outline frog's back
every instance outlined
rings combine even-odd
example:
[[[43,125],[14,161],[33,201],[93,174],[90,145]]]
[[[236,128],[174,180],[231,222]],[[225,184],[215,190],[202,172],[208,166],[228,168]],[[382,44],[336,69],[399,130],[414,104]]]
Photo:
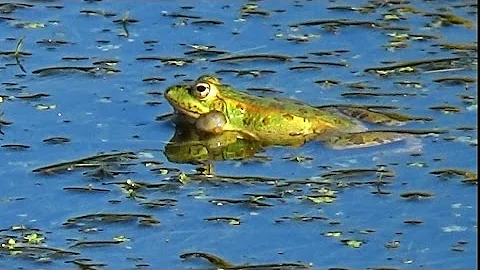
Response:
[[[227,100],[226,104],[231,107],[227,111],[233,128],[238,128],[251,133],[260,138],[277,138],[277,140],[283,136],[285,139],[295,137],[305,137],[318,136],[331,134],[339,131],[346,132],[359,130],[359,124],[355,121],[344,115],[332,111],[315,108],[307,104],[291,99],[286,99],[259,97],[236,91],[222,91],[222,97]]]

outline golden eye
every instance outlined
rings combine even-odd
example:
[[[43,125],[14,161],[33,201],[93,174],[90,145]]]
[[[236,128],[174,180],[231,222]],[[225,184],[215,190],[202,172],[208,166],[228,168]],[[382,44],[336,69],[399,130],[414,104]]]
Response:
[[[197,83],[194,87],[192,93],[193,91],[194,96],[199,99],[203,99],[207,97],[209,95],[211,88],[210,90],[210,85],[207,83],[200,82],[202,83]]]

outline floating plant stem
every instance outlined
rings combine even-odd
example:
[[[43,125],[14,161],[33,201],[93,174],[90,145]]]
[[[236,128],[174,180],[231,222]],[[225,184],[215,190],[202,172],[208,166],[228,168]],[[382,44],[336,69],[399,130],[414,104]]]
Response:
[[[21,63],[20,60],[21,52],[22,46],[23,48],[24,37],[22,37],[17,43],[14,53],[14,57],[16,61],[16,63],[24,73],[27,73],[25,69]]]

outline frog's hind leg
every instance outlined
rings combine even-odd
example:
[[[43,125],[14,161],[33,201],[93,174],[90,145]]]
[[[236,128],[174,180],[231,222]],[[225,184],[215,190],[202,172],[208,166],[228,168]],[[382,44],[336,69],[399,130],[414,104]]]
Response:
[[[325,140],[325,144],[329,147],[335,149],[345,149],[360,148],[380,145],[400,141],[413,136],[408,134],[395,132],[377,131],[364,131],[362,132],[346,133],[336,134]]]

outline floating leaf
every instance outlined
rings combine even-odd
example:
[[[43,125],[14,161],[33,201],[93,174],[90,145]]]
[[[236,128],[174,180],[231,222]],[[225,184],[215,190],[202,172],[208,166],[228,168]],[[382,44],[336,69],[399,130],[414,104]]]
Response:
[[[33,29],[44,28],[46,26],[45,23],[37,22],[18,22],[14,24],[15,27],[27,29]]]
[[[36,233],[31,233],[33,234],[28,234],[24,236],[24,239],[28,241],[29,244],[38,244],[42,242],[45,238],[40,235]]]
[[[362,246],[363,242],[364,241],[357,240],[347,239],[343,239],[345,240],[341,240],[341,242],[350,247],[355,248],[360,248]]]
[[[337,196],[333,196],[326,195],[322,196],[314,196],[316,197],[309,196],[305,197],[312,202],[317,204],[324,203],[331,203],[335,201],[336,197]]]

